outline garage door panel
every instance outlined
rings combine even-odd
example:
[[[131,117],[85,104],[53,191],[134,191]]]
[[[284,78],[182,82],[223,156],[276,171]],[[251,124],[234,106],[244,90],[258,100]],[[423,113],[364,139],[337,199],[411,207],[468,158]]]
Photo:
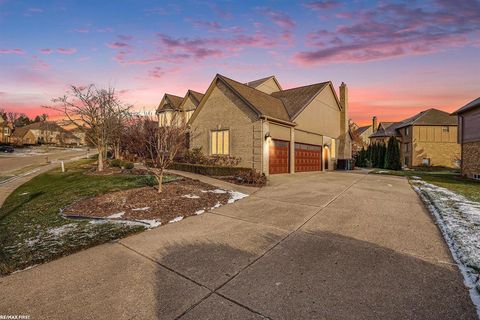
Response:
[[[276,140],[272,140],[270,144],[269,151],[269,174],[289,173],[289,142],[287,141]]]
[[[295,143],[295,172],[320,171],[322,165],[321,160],[322,148],[321,146],[298,143]]]

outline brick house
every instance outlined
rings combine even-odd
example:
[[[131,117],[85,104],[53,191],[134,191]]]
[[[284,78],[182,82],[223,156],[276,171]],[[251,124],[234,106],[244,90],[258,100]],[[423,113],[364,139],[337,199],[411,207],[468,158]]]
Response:
[[[334,169],[336,160],[351,158],[351,138],[348,128],[348,89],[344,83],[340,88],[340,99],[338,98],[331,82],[325,82],[284,90],[274,76],[257,80],[244,84],[217,74],[205,94],[192,116],[189,123],[192,129],[190,147],[202,147],[203,152],[209,155],[230,155],[241,159],[239,166],[252,168],[265,174],[288,173],[307,171],[318,171]]]
[[[393,136],[399,141],[402,165],[407,167],[428,166],[458,167],[458,163],[460,156],[460,146],[457,142],[457,129],[458,123],[456,117],[450,115],[446,112],[433,108],[421,112],[407,119],[397,122],[381,122],[375,131],[370,137],[371,143],[387,143],[389,138]]]
[[[204,95],[200,93],[189,89],[183,98],[172,94],[165,94],[160,103],[156,111],[156,114],[158,118],[159,125],[170,125],[172,118],[173,113],[180,111],[185,120],[188,121],[199,104]]]
[[[451,114],[458,117],[458,123],[459,127],[458,134],[458,141],[461,146],[461,170],[462,174],[470,178],[480,179],[480,98],[477,98]]]
[[[13,132],[13,126],[10,122],[6,120],[0,115],[0,143],[8,143],[10,142],[10,138]]]
[[[81,145],[81,138],[66,130],[54,122],[48,121],[43,121],[20,127],[15,128],[11,138],[11,143],[18,145],[50,144],[59,145]]]

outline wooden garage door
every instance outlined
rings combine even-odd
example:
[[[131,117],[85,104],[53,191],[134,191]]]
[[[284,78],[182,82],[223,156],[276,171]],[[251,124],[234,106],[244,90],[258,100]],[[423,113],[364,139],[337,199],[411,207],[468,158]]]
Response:
[[[320,171],[321,169],[321,158],[322,148],[321,146],[298,143],[295,143],[295,172]]]
[[[270,142],[269,153],[269,174],[289,173],[289,141],[273,140]]]

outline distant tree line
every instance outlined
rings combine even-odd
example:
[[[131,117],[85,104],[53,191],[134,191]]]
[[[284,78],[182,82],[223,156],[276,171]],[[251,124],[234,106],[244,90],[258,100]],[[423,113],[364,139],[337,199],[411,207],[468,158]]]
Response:
[[[401,169],[400,153],[400,149],[399,144],[396,138],[392,137],[391,136],[386,146],[384,143],[373,143],[368,146],[367,149],[363,148],[355,155],[356,166],[363,167],[380,168],[382,169],[399,170]]]
[[[0,107],[0,115],[4,120],[9,122],[13,124],[14,127],[22,127],[31,124],[39,122],[43,122],[47,120],[48,116],[48,114],[43,113],[45,114],[38,115],[33,118],[29,118],[26,114],[17,112],[8,112]]]

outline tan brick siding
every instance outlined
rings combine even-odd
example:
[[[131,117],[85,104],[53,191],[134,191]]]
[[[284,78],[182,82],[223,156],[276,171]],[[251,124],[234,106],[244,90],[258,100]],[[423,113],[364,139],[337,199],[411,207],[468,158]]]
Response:
[[[468,143],[464,143],[463,146],[462,172],[462,174],[466,175],[471,178],[473,174],[480,174],[480,142],[470,142]]]
[[[460,157],[460,146],[457,142],[457,126],[449,126],[448,132],[444,132],[442,126],[413,126],[413,142],[411,166],[421,166],[424,158],[430,158],[430,166],[436,166],[455,167]]]
[[[251,167],[260,171],[262,167],[262,125],[256,114],[236,95],[221,82],[217,82],[210,95],[195,119],[192,121],[191,147],[201,147],[203,152],[208,155],[210,154],[210,131],[220,129],[230,129],[230,155],[241,158],[240,167]]]
[[[450,142],[413,142],[413,149],[412,166],[421,166],[423,158],[430,158],[430,166],[436,166],[455,167],[456,161],[460,159],[460,145],[456,143]]]

